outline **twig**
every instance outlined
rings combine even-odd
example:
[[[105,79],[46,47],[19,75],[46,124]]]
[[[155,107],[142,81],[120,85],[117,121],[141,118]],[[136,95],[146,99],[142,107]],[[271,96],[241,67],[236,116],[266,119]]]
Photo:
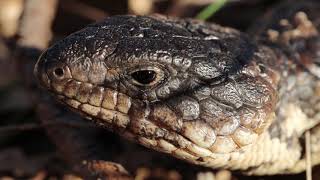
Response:
[[[154,1],[152,0],[128,0],[128,9],[130,13],[141,15],[146,15],[151,13],[153,9],[154,3]]]
[[[310,137],[310,131],[306,131],[305,136],[305,141],[306,157],[306,180],[312,180],[312,171],[311,154],[311,145],[310,140],[311,142]]]
[[[20,37],[17,43],[19,46],[24,47],[36,48],[42,50],[47,47],[52,36],[51,27],[52,22],[54,18],[58,1],[59,0],[25,0],[25,6],[18,34]]]
[[[16,34],[17,29],[18,25],[19,18],[22,12],[23,1],[21,0],[1,0],[0,3],[0,31],[1,35],[7,38],[9,38]]]

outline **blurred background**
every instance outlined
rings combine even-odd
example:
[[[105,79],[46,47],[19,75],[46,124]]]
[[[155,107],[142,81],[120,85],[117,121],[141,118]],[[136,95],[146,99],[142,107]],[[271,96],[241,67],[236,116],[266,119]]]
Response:
[[[0,0],[0,180],[27,179],[39,180],[46,179],[79,179],[61,159],[55,147],[37,121],[34,102],[30,101],[29,94],[25,87],[26,78],[21,76],[21,71],[19,64],[24,61],[16,61],[16,43],[23,46],[32,45],[40,50],[91,23],[102,20],[109,16],[120,14],[134,14],[145,15],[157,13],[171,16],[195,18],[201,12],[211,4],[222,0],[59,0]],[[244,31],[270,8],[282,0],[228,0],[223,3],[212,16],[208,17],[207,21],[214,22]],[[142,164],[138,167],[131,168],[131,173],[138,179],[194,179],[198,176],[200,171],[210,171],[206,169],[201,169],[180,161],[176,164],[171,163],[179,160],[172,159],[167,167],[156,167],[150,168]],[[299,179],[306,179],[304,174],[288,176],[260,177],[249,177],[243,176],[238,173],[233,173],[231,179],[280,179],[284,178]],[[319,172],[314,170],[314,179],[320,178]],[[29,19],[35,22],[31,25],[25,22]],[[117,157],[116,151],[110,153]],[[115,140],[119,137],[111,135]],[[48,31],[43,30],[44,26]],[[116,140],[112,142],[116,144]]]

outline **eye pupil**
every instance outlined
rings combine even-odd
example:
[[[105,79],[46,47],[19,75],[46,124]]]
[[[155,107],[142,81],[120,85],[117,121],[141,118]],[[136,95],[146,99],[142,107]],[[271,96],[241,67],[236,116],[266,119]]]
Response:
[[[62,68],[57,68],[54,70],[54,74],[59,77],[63,76],[64,72]]]
[[[131,75],[133,78],[135,80],[140,83],[144,85],[147,85],[154,81],[156,77],[156,73],[154,71],[150,70],[140,70],[142,71],[137,71],[131,74]]]

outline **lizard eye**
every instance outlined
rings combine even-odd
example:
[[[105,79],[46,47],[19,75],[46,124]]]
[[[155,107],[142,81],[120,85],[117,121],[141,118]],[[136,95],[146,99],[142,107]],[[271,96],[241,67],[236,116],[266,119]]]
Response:
[[[147,68],[139,68],[138,70],[132,71],[129,74],[131,78],[131,83],[137,86],[144,87],[150,87],[155,85],[162,81],[164,78],[164,73],[161,69],[153,67],[154,68],[149,67]]]
[[[142,85],[147,85],[152,84],[152,83],[156,78],[157,75],[155,71],[149,70],[140,70],[142,71],[137,71],[132,73],[131,75],[134,80],[138,83]]]

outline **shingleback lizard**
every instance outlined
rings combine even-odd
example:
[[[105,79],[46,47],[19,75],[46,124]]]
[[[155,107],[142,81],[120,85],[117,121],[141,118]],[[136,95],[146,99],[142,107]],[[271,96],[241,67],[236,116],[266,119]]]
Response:
[[[320,163],[320,69],[319,65],[320,51],[320,5],[314,2],[298,1],[291,4],[280,5],[270,12],[245,34],[234,29],[191,19],[182,19],[159,16],[140,16],[126,15],[110,17],[104,21],[90,25],[55,44],[42,54],[35,68],[35,74],[41,85],[55,95],[64,105],[97,125],[113,131],[144,146],[163,152],[195,164],[215,168],[225,168],[258,175],[285,173],[297,173],[305,170],[304,132],[310,130],[311,134],[311,152],[313,165]]]

